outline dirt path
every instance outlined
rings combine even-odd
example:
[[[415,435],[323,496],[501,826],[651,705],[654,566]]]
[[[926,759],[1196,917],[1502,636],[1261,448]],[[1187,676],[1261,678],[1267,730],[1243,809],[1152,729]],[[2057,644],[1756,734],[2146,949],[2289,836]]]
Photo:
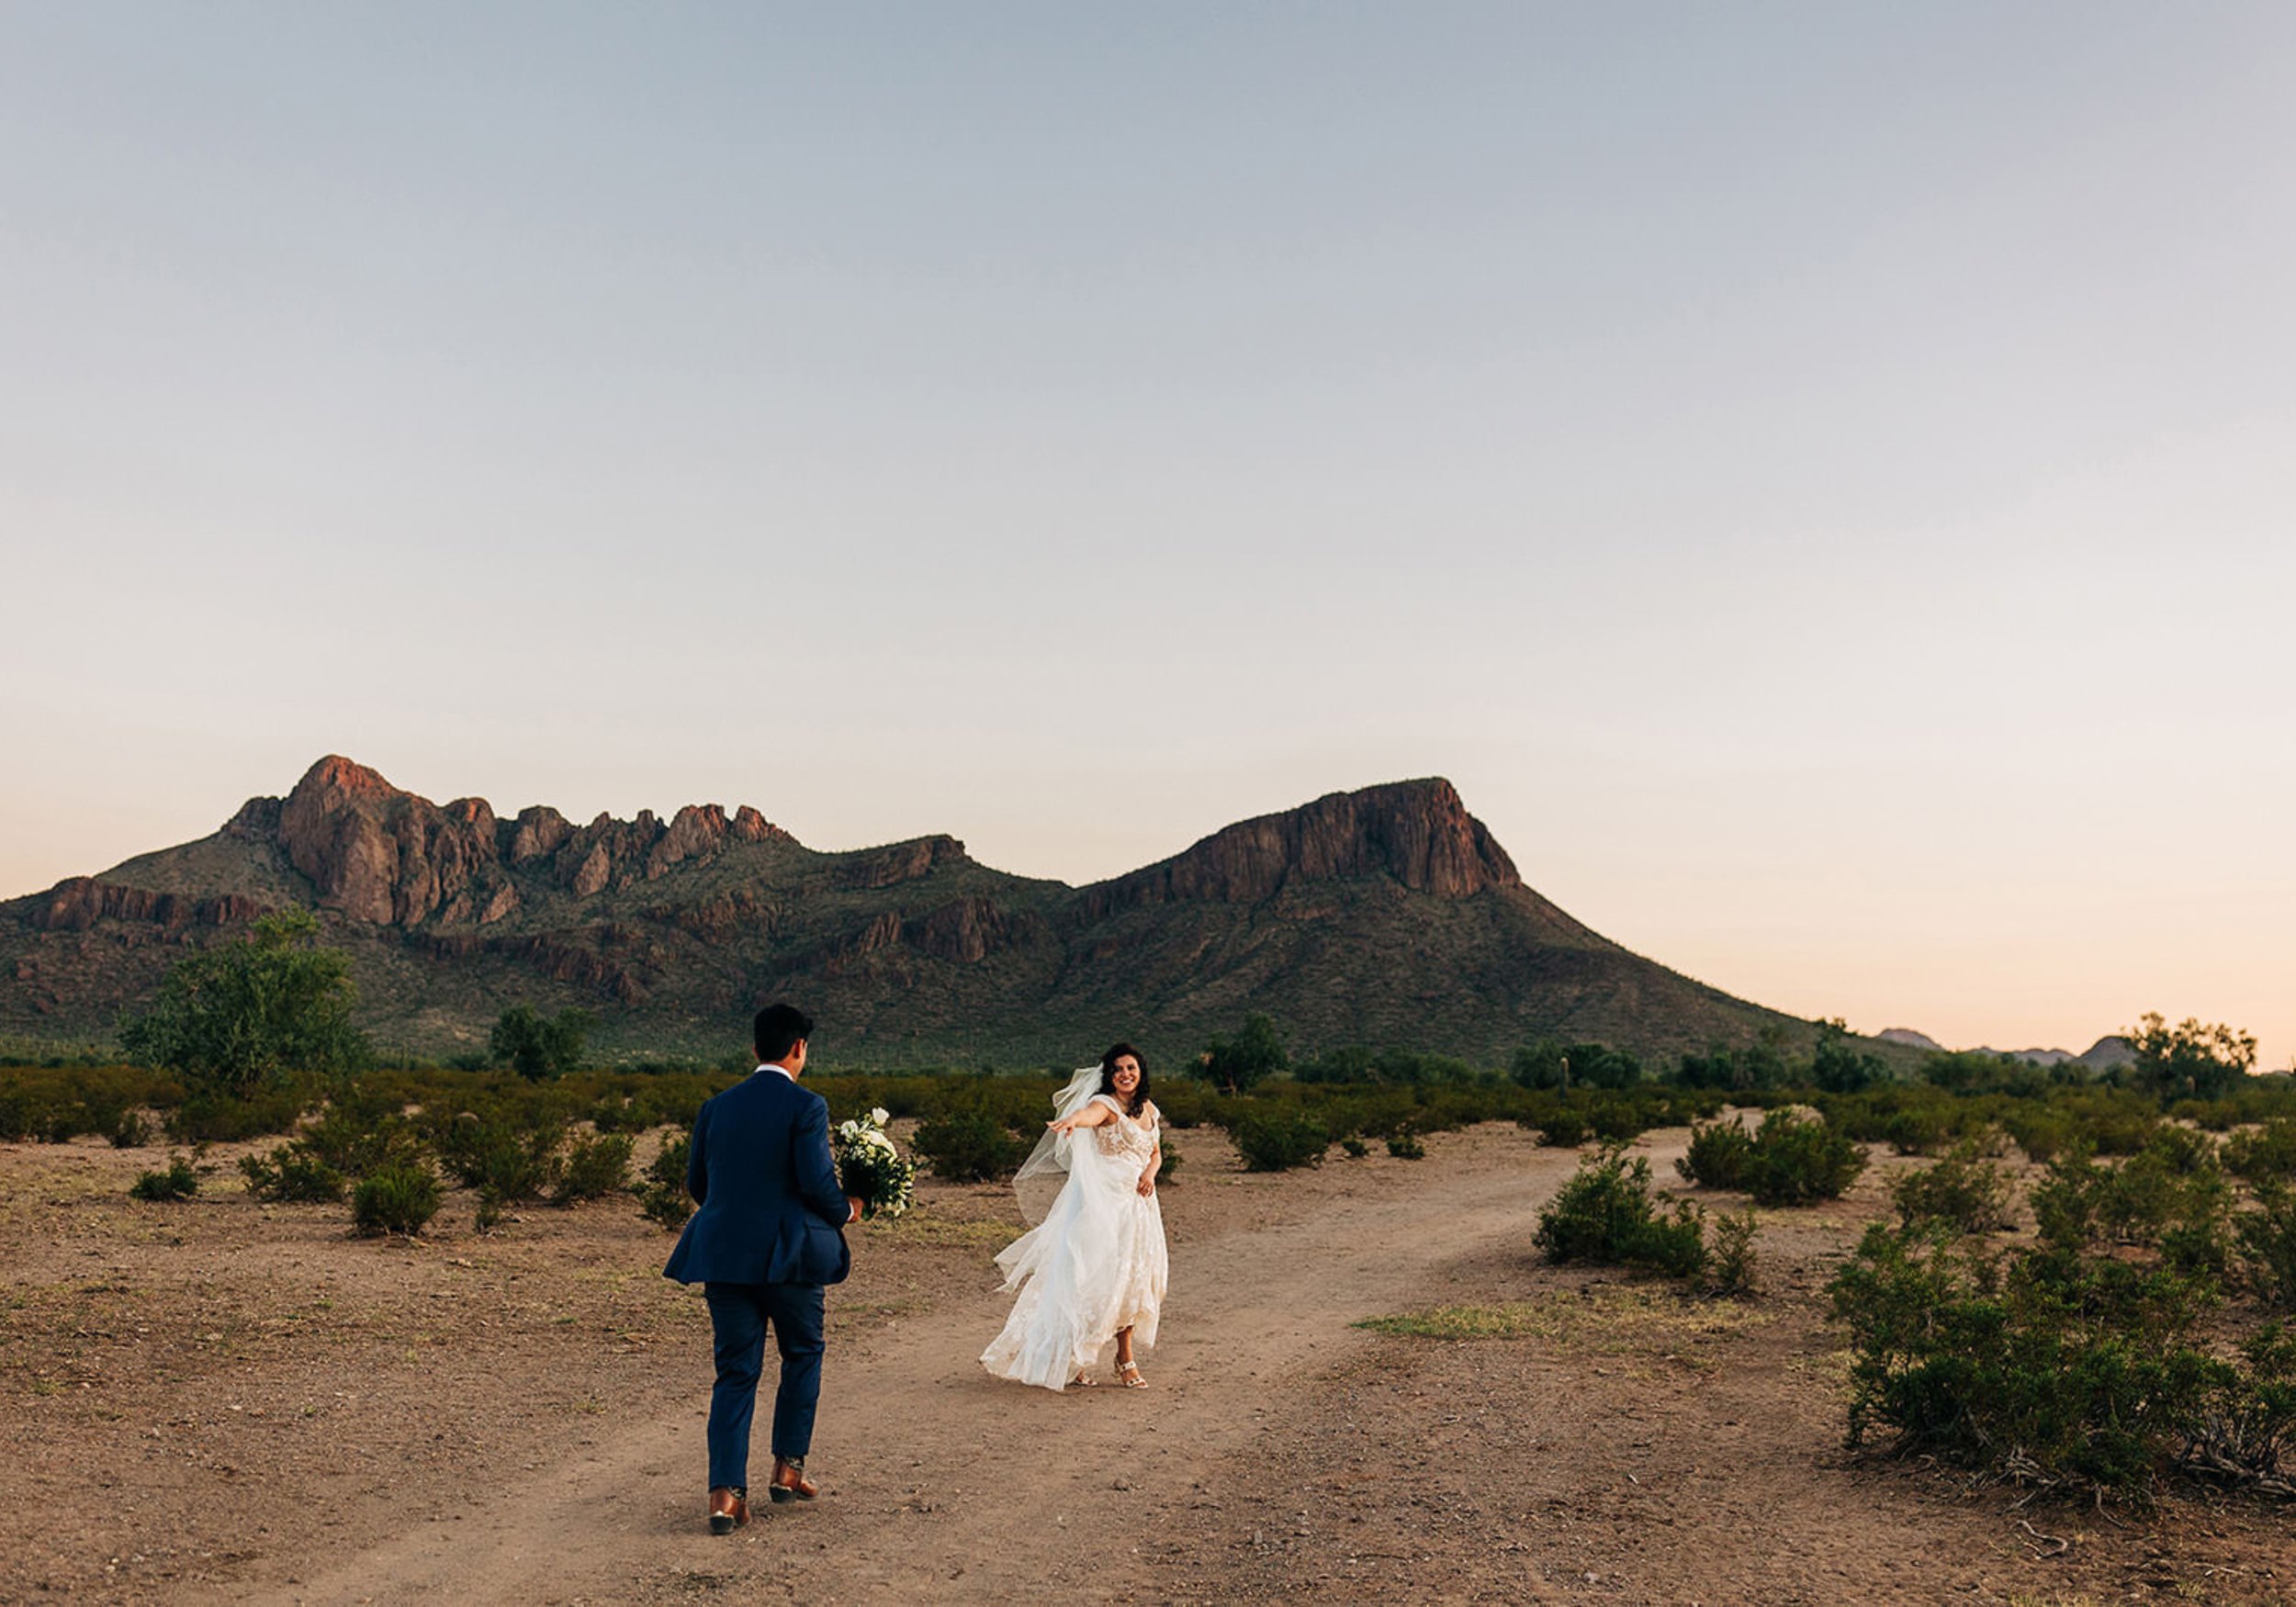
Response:
[[[1050,1393],[993,1383],[974,1361],[1005,1309],[985,1275],[972,1297],[939,1301],[929,1318],[860,1335],[836,1334],[813,1459],[826,1493],[813,1507],[767,1510],[746,1532],[714,1543],[698,1530],[703,1380],[697,1356],[692,1402],[638,1424],[475,1511],[421,1524],[263,1600],[299,1603],[469,1600],[557,1602],[672,1600],[723,1587],[743,1600],[766,1590],[816,1602],[998,1597],[1047,1590],[1154,1598],[1152,1566],[1115,1520],[1147,1499],[1162,1507],[1193,1486],[1195,1470],[1242,1453],[1313,1377],[1363,1356],[1379,1342],[1349,1327],[1357,1319],[1439,1295],[1445,1264],[1491,1244],[1526,1244],[1537,1208],[1576,1157],[1532,1154],[1528,1166],[1390,1169],[1344,1209],[1227,1178],[1193,1186],[1233,1202],[1232,1214],[1198,1208],[1176,1230],[1166,1340],[1151,1359],[1152,1389]],[[847,1287],[865,1299],[872,1292],[865,1270]]]
[[[708,1325],[698,1298],[658,1278],[669,1240],[625,1201],[530,1213],[482,1237],[459,1196],[421,1242],[349,1239],[338,1207],[266,1208],[231,1186],[233,1155],[211,1156],[212,1186],[176,1207],[129,1201],[125,1183],[156,1157],[95,1145],[0,1148],[0,1602],[602,1602],[988,1601],[1705,1603],[2284,1603],[2296,1599],[2296,1540],[2284,1508],[2179,1488],[2153,1517],[2052,1508],[1930,1469],[1851,1463],[1841,1452],[1843,1352],[1824,1317],[1824,1285],[1908,1160],[1881,1154],[1847,1199],[1762,1218],[1763,1295],[1748,1303],[1688,1300],[1669,1286],[1538,1262],[1531,1243],[1537,1210],[1581,1158],[1491,1126],[1427,1137],[1424,1161],[1338,1159],[1302,1174],[1245,1175],[1217,1131],[1178,1133],[1182,1180],[1165,1193],[1174,1289],[1149,1390],[1038,1391],[991,1383],[974,1360],[1005,1315],[989,1257],[1015,1229],[1008,1190],[928,1184],[917,1212],[857,1232],[855,1276],[830,1295],[830,1353],[813,1465],[825,1496],[715,1539],[701,1522]],[[1511,1315],[1505,1337],[1446,1340],[1356,1329],[1359,1320],[1437,1307]],[[1664,1182],[1686,1135],[1671,1130],[1638,1145]]]

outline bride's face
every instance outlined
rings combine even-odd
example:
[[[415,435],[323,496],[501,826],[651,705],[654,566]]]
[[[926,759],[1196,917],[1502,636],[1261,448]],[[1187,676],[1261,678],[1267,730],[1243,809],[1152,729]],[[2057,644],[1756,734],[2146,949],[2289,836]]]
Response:
[[[1137,1088],[1142,1077],[1141,1066],[1136,1058],[1131,1055],[1119,1056],[1111,1071],[1111,1084],[1118,1094],[1129,1097]]]

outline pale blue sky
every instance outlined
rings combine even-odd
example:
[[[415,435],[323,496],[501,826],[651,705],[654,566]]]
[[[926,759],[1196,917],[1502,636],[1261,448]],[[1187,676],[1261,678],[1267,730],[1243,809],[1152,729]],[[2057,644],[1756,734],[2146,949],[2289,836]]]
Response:
[[[420,792],[590,812],[747,801],[821,848],[948,829],[1003,868],[1084,882],[1156,858],[1236,817],[1401,775],[1448,774],[1544,893],[1631,947],[1769,1005],[1949,1039],[2082,1046],[2149,1007],[2248,1025],[2278,1064],[2296,1054],[2296,662],[2286,626],[2296,579],[2296,9],[2263,6],[134,6],[73,2],[0,11],[0,523],[13,618],[0,647],[0,895],[196,835],[337,750]]]

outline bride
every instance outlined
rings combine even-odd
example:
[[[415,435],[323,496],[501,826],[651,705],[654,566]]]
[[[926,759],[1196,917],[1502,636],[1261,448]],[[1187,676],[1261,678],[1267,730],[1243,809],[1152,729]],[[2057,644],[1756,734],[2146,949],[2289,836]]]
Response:
[[[996,1257],[1007,1290],[1020,1291],[1002,1331],[981,1355],[982,1364],[996,1377],[1053,1389],[1091,1382],[1089,1371],[1113,1339],[1119,1374],[1127,1388],[1144,1388],[1133,1345],[1154,1346],[1167,1279],[1167,1256],[1154,1181],[1162,1161],[1158,1112],[1149,1100],[1145,1063],[1133,1047],[1120,1042],[1109,1050],[1098,1065],[1080,1070],[1056,1099],[1057,1116],[1014,1180],[1024,1211],[1037,1225]]]

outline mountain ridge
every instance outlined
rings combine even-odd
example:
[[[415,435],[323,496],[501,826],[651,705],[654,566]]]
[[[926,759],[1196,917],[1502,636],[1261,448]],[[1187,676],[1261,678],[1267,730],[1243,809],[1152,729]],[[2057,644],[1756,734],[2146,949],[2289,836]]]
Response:
[[[37,1036],[102,1030],[148,997],[171,959],[288,905],[317,912],[329,941],[351,954],[367,1022],[382,1042],[430,1054],[475,1047],[508,1003],[599,1010],[601,1045],[628,1050],[737,1041],[745,1014],[765,996],[801,997],[846,1044],[892,1063],[943,1062],[974,1054],[1067,1059],[1121,1035],[1185,1053],[1255,1009],[1273,1015],[1299,1048],[1397,1043],[1496,1062],[1536,1037],[1599,1040],[1652,1054],[1808,1032],[1809,1025],[1689,980],[1607,939],[1540,896],[1448,781],[1435,776],[1342,792],[1220,828],[1161,861],[1079,887],[985,867],[946,834],[831,853],[809,848],[752,807],[709,804],[578,825],[544,804],[504,817],[475,796],[433,804],[340,755],[318,760],[285,796],[252,798],[212,835],[0,905],[0,1028]]]

